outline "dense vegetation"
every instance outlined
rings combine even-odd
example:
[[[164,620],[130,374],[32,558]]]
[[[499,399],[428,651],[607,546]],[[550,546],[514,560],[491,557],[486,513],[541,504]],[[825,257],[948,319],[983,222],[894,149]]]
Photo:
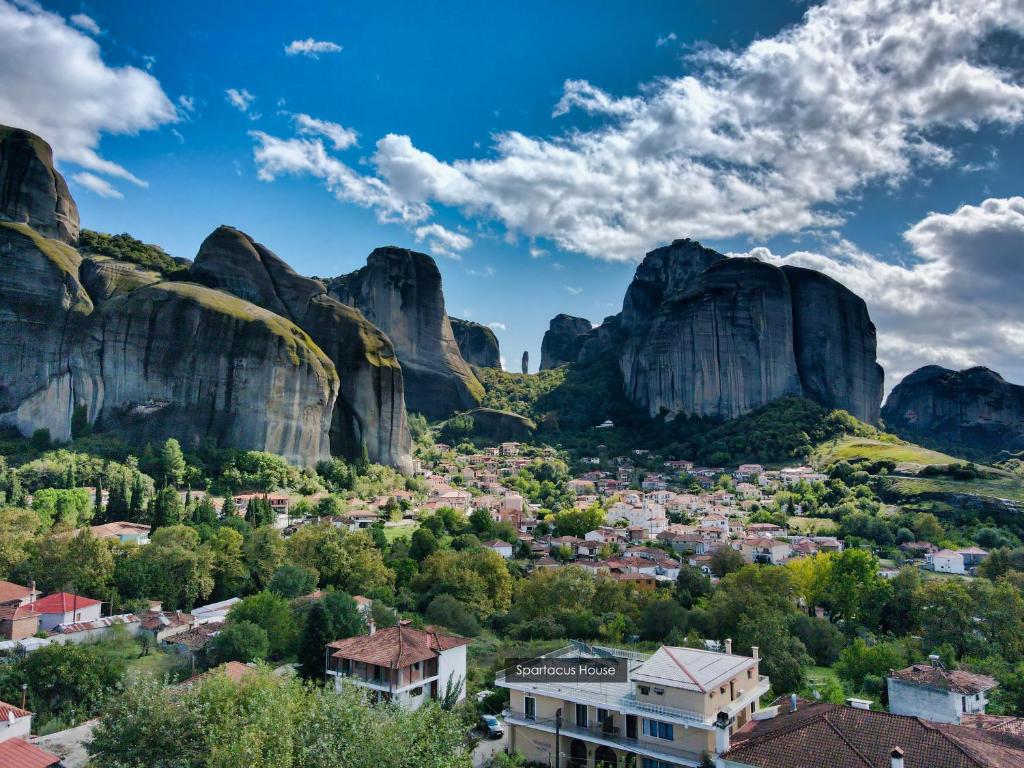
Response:
[[[126,233],[114,235],[83,229],[79,237],[79,249],[86,254],[94,254],[132,263],[144,268],[156,271],[167,276],[186,268],[177,262],[159,246],[145,243]]]

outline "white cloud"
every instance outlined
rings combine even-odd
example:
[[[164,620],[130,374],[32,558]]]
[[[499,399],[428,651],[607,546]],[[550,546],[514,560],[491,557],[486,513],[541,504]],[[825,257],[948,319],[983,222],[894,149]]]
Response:
[[[181,111],[191,114],[195,111],[196,105],[194,97],[182,94],[177,98],[178,105]]]
[[[529,253],[531,257],[535,259],[547,257],[549,251],[538,247],[534,246],[529,248]]]
[[[503,331],[507,330],[507,325],[503,322],[494,321],[496,322],[491,322],[487,323],[488,327],[494,330],[498,330]]]
[[[890,388],[912,370],[924,364],[939,364],[958,369],[981,364],[997,370],[1010,380],[1024,383],[1024,309],[1019,288],[1024,282],[1024,197],[987,199],[979,205],[965,205],[951,213],[932,213],[911,227],[904,235],[912,258],[905,264],[891,264],[837,237],[820,251],[802,251],[780,256],[760,247],[746,253],[774,263],[790,263],[826,272],[865,299],[878,330],[879,358],[886,370],[886,388]]]
[[[300,113],[293,117],[298,134],[320,136],[329,140],[335,150],[345,150],[357,144],[358,134],[354,130],[344,127],[337,123],[317,119],[305,114]]]
[[[457,260],[461,259],[461,252],[469,248],[472,244],[472,240],[468,237],[459,233],[452,231],[437,223],[433,223],[417,227],[413,232],[417,242],[426,241],[433,253]]]
[[[303,55],[316,60],[320,54],[342,52],[342,46],[329,41],[321,41],[310,38],[302,40],[294,40],[285,47],[285,52],[288,56]]]
[[[569,286],[571,285],[565,285],[564,288],[569,294],[574,295],[578,295],[582,293],[583,289],[579,287]]]
[[[662,47],[670,43],[674,42],[678,39],[676,33],[671,32],[666,35],[658,37],[656,41],[656,47]]]
[[[178,117],[174,106],[155,77],[134,66],[110,67],[104,63],[98,42],[68,24],[61,16],[48,12],[33,4],[16,5],[0,0],[0,123],[21,127],[40,135],[52,145],[59,161],[74,163],[95,173],[121,178],[140,185],[146,184],[119,164],[101,156],[98,150],[102,134],[134,134],[176,121]]]
[[[76,27],[95,36],[101,33],[101,29],[96,21],[89,16],[83,13],[78,13],[69,17],[69,21]]]
[[[246,89],[242,89],[228,88],[225,92],[228,103],[241,112],[246,112],[255,100],[255,96]]]
[[[80,172],[72,176],[73,181],[90,190],[101,197],[108,198],[119,199],[123,199],[123,194],[113,186],[106,180],[88,172]]]
[[[799,24],[735,50],[707,48],[690,57],[690,74],[648,82],[634,95],[614,96],[584,80],[569,80],[553,112],[557,116],[581,110],[597,118],[597,127],[570,128],[552,137],[532,137],[513,131],[499,134],[487,156],[445,162],[415,146],[411,137],[391,134],[379,139],[373,159],[378,177],[399,201],[416,206],[449,205],[472,217],[497,220],[515,235],[550,239],[560,248],[612,260],[636,260],[652,247],[683,235],[704,239],[746,235],[756,237],[829,228],[842,222],[841,204],[871,183],[899,184],[923,166],[949,165],[955,159],[942,129],[971,130],[985,123],[1014,128],[1024,119],[1024,90],[1014,69],[980,59],[989,37],[1003,29],[1024,33],[1024,6],[1012,0],[833,0],[810,8]]]
[[[492,277],[496,274],[495,269],[491,266],[486,266],[482,268],[468,268],[465,270],[466,274],[475,277],[488,278]]]

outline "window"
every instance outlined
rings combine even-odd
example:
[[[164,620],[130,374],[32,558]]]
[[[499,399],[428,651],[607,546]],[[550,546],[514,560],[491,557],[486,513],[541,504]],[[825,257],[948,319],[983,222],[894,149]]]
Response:
[[[642,768],[673,768],[672,764],[654,758],[644,757],[642,761]]]
[[[603,724],[608,717],[608,712],[606,709],[598,708],[597,711],[597,723]]]
[[[672,741],[674,737],[673,724],[644,718],[642,726],[643,730],[643,734],[655,738]]]
[[[588,709],[586,705],[580,704],[575,704],[575,721],[577,726],[585,728],[588,727]]]
[[[657,695],[664,695],[665,691],[664,688],[656,687],[654,689],[654,693]]]
[[[748,680],[752,679],[752,670],[747,670],[747,676]]]
[[[650,691],[650,687],[648,686],[639,686],[639,691],[641,695],[649,695]]]
[[[722,687],[720,689],[720,694],[723,695],[724,695],[725,691],[725,689],[726,688]]]
[[[524,713],[527,720],[536,720],[536,699],[528,696],[524,698]]]

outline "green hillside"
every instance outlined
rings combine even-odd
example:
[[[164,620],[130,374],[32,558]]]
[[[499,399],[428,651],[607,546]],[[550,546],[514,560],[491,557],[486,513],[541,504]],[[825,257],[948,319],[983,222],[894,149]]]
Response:
[[[905,442],[893,436],[880,433],[878,438],[847,435],[818,445],[810,457],[815,464],[823,466],[842,460],[852,462],[864,460],[872,462],[885,460],[894,462],[898,465],[916,465],[920,466],[955,463],[960,459],[910,443]]]

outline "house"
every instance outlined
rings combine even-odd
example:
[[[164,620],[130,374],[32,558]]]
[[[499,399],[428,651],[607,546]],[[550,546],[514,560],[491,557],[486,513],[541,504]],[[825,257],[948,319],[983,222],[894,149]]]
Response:
[[[7,768],[59,768],[62,760],[57,756],[46,751],[20,738],[12,738],[5,741],[0,742],[0,766]]]
[[[900,549],[910,557],[914,558],[919,557],[924,557],[931,553],[938,552],[938,547],[931,543],[926,541],[916,541],[914,542],[907,542],[900,545]]]
[[[604,765],[634,765],[655,768],[698,765],[706,752],[713,757],[729,748],[729,732],[745,724],[770,686],[767,678],[759,675],[757,649],[751,657],[688,648],[664,646],[651,655],[631,650],[590,646],[577,642],[541,657],[546,660],[575,659],[613,660],[623,667],[624,681],[580,682],[569,679],[546,682],[518,682],[509,669],[499,672],[494,683],[511,691],[507,718],[509,749],[519,751],[531,764],[552,765],[557,755],[565,755],[561,765],[584,766]],[[556,715],[562,714],[556,743]]]
[[[200,623],[224,620],[232,607],[242,599],[238,597],[233,597],[228,599],[198,607],[191,610],[191,615]]]
[[[513,555],[513,545],[507,542],[499,540],[493,540],[484,543],[482,546],[495,552],[505,559],[511,559]]]
[[[147,525],[136,523],[119,521],[89,527],[92,534],[101,539],[116,540],[121,544],[131,543],[141,545],[148,544],[151,527]]]
[[[39,630],[40,615],[31,606],[16,602],[0,605],[0,639],[18,641],[35,635]]]
[[[28,738],[31,733],[31,724],[33,713],[19,707],[0,701],[0,743],[15,738]],[[0,765],[5,765],[0,759]]]
[[[390,701],[409,709],[416,709],[426,701],[443,699],[455,692],[457,702],[465,698],[466,665],[466,649],[469,639],[443,633],[431,626],[419,631],[401,622],[398,626],[380,630],[371,635],[361,635],[327,644],[327,675],[334,678],[336,691],[340,689],[344,679],[368,691],[377,701]]]
[[[969,571],[982,563],[989,555],[987,551],[975,546],[973,546],[957,550],[957,551],[963,558],[965,570]]]
[[[947,670],[939,662],[938,657],[932,657],[929,663],[915,664],[907,668],[891,672],[887,679],[887,686],[890,713],[919,717],[935,722],[960,724],[964,715],[984,714],[988,692],[997,686],[996,680],[991,677],[962,670]]]
[[[23,605],[37,599],[42,593],[34,587],[34,582],[28,587],[23,586],[9,581],[0,581],[0,605],[4,605],[12,603],[17,603]]]
[[[798,766],[804,768],[1006,768],[1024,765],[1024,737],[982,728],[933,723],[918,718],[867,709],[797,699],[787,704],[785,699],[780,699],[753,718],[733,734],[731,747],[718,761],[719,768],[775,768],[779,766]]]
[[[943,549],[936,552],[925,555],[926,567],[936,572],[956,574],[962,575],[965,574],[964,561],[964,557],[959,553],[947,549]]]
[[[39,629],[49,631],[60,625],[81,622],[91,622],[100,618],[102,605],[100,601],[89,598],[68,593],[60,592],[37,600],[32,604],[33,610],[39,614]]]
[[[742,540],[740,544],[740,551],[746,563],[752,563],[778,565],[784,563],[789,557],[791,552],[789,543],[766,537],[756,537]]]
[[[159,642],[195,627],[198,622],[193,615],[179,611],[163,611],[160,604],[156,603],[148,610],[138,615],[141,622],[141,631],[145,632],[152,636],[155,641]]]

